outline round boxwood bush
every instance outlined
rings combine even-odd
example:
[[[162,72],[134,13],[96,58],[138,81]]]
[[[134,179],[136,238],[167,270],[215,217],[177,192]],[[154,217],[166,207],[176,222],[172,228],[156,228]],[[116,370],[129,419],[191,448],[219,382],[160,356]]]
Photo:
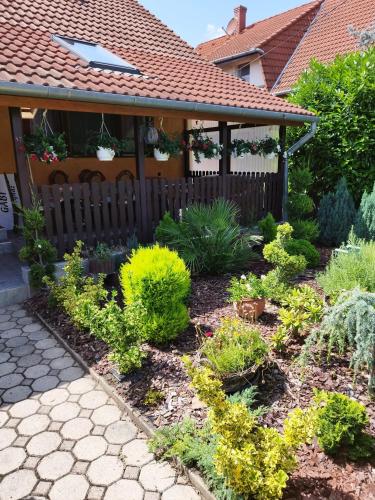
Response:
[[[319,265],[320,259],[320,255],[316,248],[312,245],[309,241],[301,239],[291,239],[286,242],[285,249],[289,255],[301,255],[305,257],[308,267],[315,267]]]
[[[189,320],[187,308],[185,303],[190,291],[190,274],[183,260],[178,256],[177,252],[156,245],[152,247],[140,248],[132,252],[129,262],[121,266],[120,277],[125,303],[128,305],[138,303],[146,310],[146,323],[145,327],[147,338],[152,342],[163,344],[173,339],[188,326]]]

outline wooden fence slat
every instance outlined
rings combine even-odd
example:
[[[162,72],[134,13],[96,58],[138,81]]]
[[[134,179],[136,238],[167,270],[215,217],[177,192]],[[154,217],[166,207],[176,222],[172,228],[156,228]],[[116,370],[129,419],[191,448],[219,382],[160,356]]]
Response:
[[[153,179],[152,180],[152,207],[154,219],[157,223],[161,220],[160,205],[160,188],[159,179],[155,178]]]
[[[128,207],[127,206],[127,196],[125,193],[125,181],[119,181],[117,186],[118,188],[118,197],[119,215],[120,225],[121,231],[120,229],[121,238],[125,244],[127,237],[127,223],[126,216]]]
[[[109,185],[110,207],[110,213],[112,233],[113,238],[115,242],[118,242],[120,237],[121,237],[121,233],[118,220],[119,220],[118,215],[119,207],[117,193],[117,183],[111,182]]]
[[[101,198],[99,190],[99,183],[95,182],[92,182],[91,185],[92,201],[94,218],[95,236],[96,243],[102,239],[102,232],[101,209]]]
[[[108,206],[110,202],[109,199],[109,188],[108,183],[109,182],[105,181],[100,183],[100,187],[102,204],[101,206],[102,212],[104,235],[105,240],[107,244],[111,244],[112,237],[112,233],[110,223],[109,212],[109,208]]]
[[[71,192],[70,186],[67,184],[63,184],[62,188],[63,202],[64,206],[65,226],[65,230],[67,237],[67,248],[69,252],[73,249],[74,245],[75,238],[73,233],[74,229],[72,213]]]
[[[141,213],[140,194],[140,188],[139,181],[135,179],[134,184],[134,192],[135,212],[134,210],[135,217],[134,230],[136,231],[138,239],[140,240],[144,240],[146,235],[145,233],[146,227],[145,229],[142,225]]]
[[[74,217],[75,221],[76,233],[77,240],[84,240],[83,226],[82,217],[82,213],[83,207],[81,189],[81,184],[76,183],[72,185],[73,204],[74,210]]]
[[[84,216],[85,226],[86,240],[89,246],[93,246],[93,232],[92,215],[91,200],[91,196],[90,187],[88,183],[82,183],[82,191],[84,203]]]
[[[59,257],[63,255],[65,251],[65,240],[64,225],[61,207],[61,191],[59,185],[52,185],[52,194],[54,206],[55,219],[57,239],[57,245]]]
[[[46,223],[46,233],[47,237],[51,242],[55,243],[56,240],[54,234],[54,228],[52,215],[53,211],[51,200],[51,191],[50,186],[44,185],[41,188],[42,203],[44,210],[44,215]]]

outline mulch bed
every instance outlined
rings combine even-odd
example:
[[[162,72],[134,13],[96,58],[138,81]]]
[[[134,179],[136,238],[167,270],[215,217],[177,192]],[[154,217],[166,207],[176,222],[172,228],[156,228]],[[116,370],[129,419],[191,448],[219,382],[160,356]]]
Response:
[[[81,356],[85,361],[101,375],[133,406],[158,427],[172,424],[190,416],[200,421],[205,418],[206,411],[189,386],[189,381],[180,358],[184,354],[193,354],[200,344],[195,329],[195,324],[202,324],[215,328],[223,317],[234,316],[233,308],[227,301],[226,289],[230,279],[230,275],[215,277],[198,277],[193,279],[190,305],[191,326],[165,349],[146,345],[148,356],[141,369],[127,376],[123,382],[118,382],[110,371],[114,367],[107,358],[108,350],[104,343],[73,327],[65,314],[47,307],[47,295],[42,293],[29,300],[27,305],[30,311],[38,311]],[[269,412],[262,418],[263,424],[281,429],[283,420],[294,407],[306,407],[311,400],[313,387],[342,392],[354,397],[367,407],[371,422],[369,432],[375,436],[375,405],[369,399],[367,393],[367,380],[365,374],[359,376],[355,384],[348,359],[344,357],[332,357],[330,364],[313,365],[303,373],[294,361],[301,348],[301,342],[291,342],[284,354],[275,354],[258,381],[259,403],[269,407]],[[290,479],[284,498],[307,499],[323,499],[368,500],[375,499],[375,463],[355,464],[340,457],[336,460],[328,457],[315,444],[301,448],[299,452],[299,467]],[[276,306],[268,303],[264,314],[259,319],[257,326],[265,337],[271,336],[278,324]],[[165,398],[154,407],[146,406],[144,402],[147,392],[151,389],[162,392]],[[250,265],[251,271],[259,275],[267,273],[269,266],[261,260]],[[305,282],[319,291],[315,278],[315,271],[307,271],[298,281]],[[322,270],[330,255],[330,249],[320,249]]]

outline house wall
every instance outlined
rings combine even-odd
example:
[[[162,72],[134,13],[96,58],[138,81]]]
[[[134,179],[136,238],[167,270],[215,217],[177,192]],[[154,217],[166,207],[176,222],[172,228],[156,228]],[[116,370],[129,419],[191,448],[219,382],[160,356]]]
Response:
[[[16,173],[16,164],[14,152],[13,140],[8,107],[0,107],[0,174],[9,173]]]
[[[239,67],[244,65],[250,62],[250,83],[255,85],[259,87],[265,87],[266,83],[261,60],[259,58],[259,54],[254,54],[252,55],[233,62],[224,64],[220,64],[219,67],[227,73],[237,76],[237,71]]]

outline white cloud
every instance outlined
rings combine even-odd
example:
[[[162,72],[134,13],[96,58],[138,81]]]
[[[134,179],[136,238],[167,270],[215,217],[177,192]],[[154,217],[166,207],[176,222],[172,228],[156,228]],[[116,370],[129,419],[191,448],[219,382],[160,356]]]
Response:
[[[213,39],[221,36],[225,34],[225,33],[222,27],[217,26],[213,24],[209,23],[208,25],[207,23],[205,38],[207,40]]]

